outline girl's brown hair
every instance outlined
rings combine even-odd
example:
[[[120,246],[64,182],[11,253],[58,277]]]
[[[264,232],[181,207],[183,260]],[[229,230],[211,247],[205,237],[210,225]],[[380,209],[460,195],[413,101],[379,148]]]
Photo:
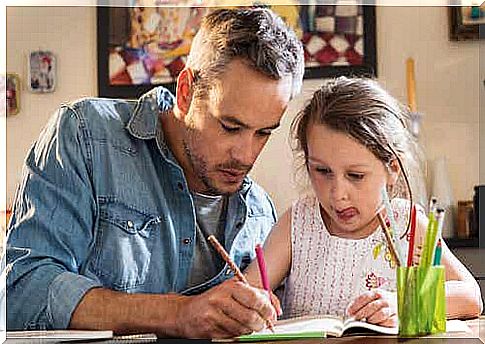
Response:
[[[348,135],[367,148],[387,167],[393,160],[397,160],[401,170],[397,183],[389,192],[391,197],[407,198],[412,202],[418,202],[425,205],[426,197],[422,173],[423,169],[423,156],[416,139],[408,129],[409,121],[409,113],[407,109],[372,79],[339,77],[325,81],[298,115],[294,119],[291,126],[292,135],[296,142],[294,149],[306,166],[308,150],[307,143],[308,126],[313,125],[325,125],[330,128]]]

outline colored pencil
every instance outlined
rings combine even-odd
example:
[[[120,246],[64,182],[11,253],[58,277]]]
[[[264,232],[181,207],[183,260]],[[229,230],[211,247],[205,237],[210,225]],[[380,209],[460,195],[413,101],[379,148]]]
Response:
[[[391,238],[395,245],[395,249],[399,262],[399,266],[402,266],[405,261],[401,247],[398,243],[396,238],[396,234],[397,226],[395,222],[394,213],[388,196],[385,186],[381,190],[382,199],[387,213],[387,219],[389,219],[390,227],[384,226],[389,232]]]
[[[438,243],[437,243],[435,252],[433,265],[436,266],[440,265],[441,263],[442,248],[441,239],[438,239]]]
[[[407,266],[410,267],[413,265],[414,247],[415,242],[416,222],[416,206],[414,205],[412,206],[411,217],[411,227],[410,232],[409,243],[407,261]]]
[[[260,244],[257,244],[255,248],[258,266],[260,272],[261,280],[264,290],[266,290],[270,296],[271,289],[267,273],[266,264],[265,262],[263,250]]]
[[[438,230],[438,222],[435,214],[436,208],[436,199],[432,199],[432,201],[430,205],[430,209],[428,217],[428,223],[425,240],[423,248],[423,254],[421,258],[420,265],[426,267],[432,266],[434,249],[436,245],[436,241]]]
[[[436,251],[438,247],[438,243],[441,242],[442,237],[442,231],[444,220],[445,210],[442,208],[437,208],[436,213],[436,233],[437,234],[433,233],[434,237],[432,237],[433,249],[431,253],[432,260],[434,265],[435,259],[436,261],[436,256],[437,252]],[[440,254],[439,260],[440,258],[441,260],[441,251],[439,254]],[[441,243],[440,244],[440,250],[441,250]]]
[[[396,246],[389,230],[389,228],[386,224],[381,214],[379,212],[377,215],[380,225],[385,235],[386,240],[390,251],[397,266],[401,266],[402,265],[397,253],[396,248]]]
[[[249,284],[247,280],[235,263],[232,260],[227,252],[214,235],[209,235],[208,240],[228,265],[235,275],[238,280],[246,284]],[[271,321],[267,318],[266,323],[268,328],[274,333],[274,327]]]

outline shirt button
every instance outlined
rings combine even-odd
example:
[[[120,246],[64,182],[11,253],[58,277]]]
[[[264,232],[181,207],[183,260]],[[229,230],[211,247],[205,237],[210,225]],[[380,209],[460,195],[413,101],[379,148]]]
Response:
[[[134,224],[131,220],[128,220],[127,223],[128,228],[133,228]]]
[[[183,191],[183,184],[180,182],[178,182],[177,185],[179,190]]]
[[[190,244],[191,242],[191,238],[186,238],[184,239],[183,240],[183,244],[186,245]]]

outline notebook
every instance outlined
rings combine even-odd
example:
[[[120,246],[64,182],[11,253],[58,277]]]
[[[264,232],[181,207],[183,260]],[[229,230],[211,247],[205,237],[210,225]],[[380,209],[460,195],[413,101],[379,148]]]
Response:
[[[398,335],[398,327],[385,327],[361,321],[357,321],[351,318],[345,319],[333,316],[324,315],[322,316],[305,316],[284,320],[277,321],[274,327],[275,332],[273,333],[268,329],[264,329],[258,332],[229,339],[213,339],[212,342],[249,342],[296,339],[320,338],[333,337],[340,337],[350,335],[367,335],[371,334]],[[447,320],[447,333],[452,332],[458,332],[471,333],[471,329],[468,326],[465,321],[457,320]]]
[[[108,339],[113,339],[113,334],[112,330],[104,331],[70,330],[49,330],[47,331],[7,331],[6,338],[8,344],[25,343],[54,343],[74,341],[85,340]]]
[[[372,332],[390,335],[397,335],[398,331],[398,327],[385,327],[367,323],[368,322],[357,321],[352,318],[344,319],[339,317],[326,315],[320,316],[305,316],[284,320],[277,321],[274,327],[274,333],[268,329],[264,329],[260,331],[230,339],[214,339],[213,341],[218,342],[237,341],[242,342],[295,339],[310,338],[340,337],[351,331],[354,335],[355,332],[366,333]]]

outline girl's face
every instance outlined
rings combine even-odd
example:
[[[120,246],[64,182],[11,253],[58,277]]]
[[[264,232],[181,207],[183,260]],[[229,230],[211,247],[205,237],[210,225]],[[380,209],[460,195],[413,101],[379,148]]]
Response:
[[[382,162],[376,158],[372,152],[352,138],[340,132],[331,129],[324,125],[310,125],[307,132],[308,152],[308,168],[311,181],[322,208],[321,210],[322,216],[330,233],[338,236],[358,239],[370,235],[375,229],[377,225],[376,215],[382,203],[381,190],[385,186],[394,182],[397,178],[397,171],[389,172]]]

